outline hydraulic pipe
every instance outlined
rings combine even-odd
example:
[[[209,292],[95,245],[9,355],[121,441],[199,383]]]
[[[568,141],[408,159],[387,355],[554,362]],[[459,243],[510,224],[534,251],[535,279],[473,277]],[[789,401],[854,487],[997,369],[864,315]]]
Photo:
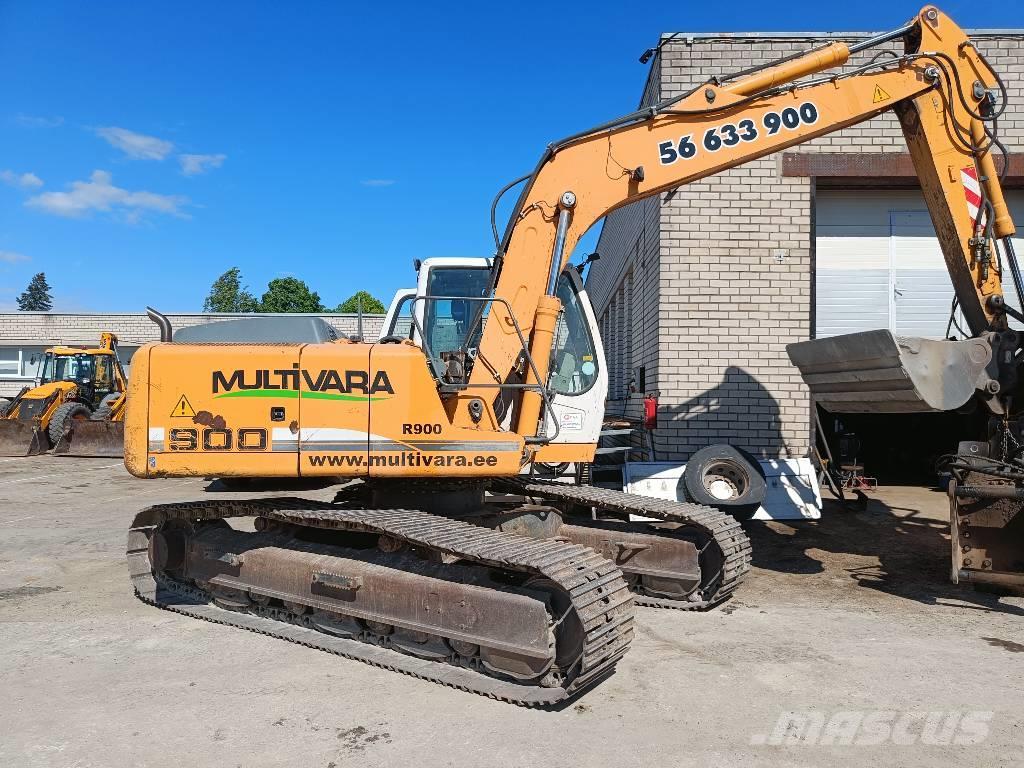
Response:
[[[539,298],[535,314],[533,331],[530,343],[530,352],[539,381],[528,375],[527,382],[546,387],[557,320],[561,307],[560,301],[555,295],[564,255],[565,244],[573,210],[577,201],[573,191],[566,191],[560,197],[555,237],[545,295]],[[522,395],[517,424],[517,433],[529,437],[538,435],[543,397],[541,392],[536,390],[525,390]]]
[[[810,52],[803,56],[764,70],[725,86],[723,90],[739,95],[748,96],[772,87],[784,84],[808,75],[841,66],[849,60],[850,50],[846,43],[836,42],[829,45]]]
[[[916,27],[916,22],[894,30],[880,34],[849,46],[849,53],[852,54],[904,37]]]
[[[986,198],[994,208],[994,219],[993,224],[996,238],[1001,239],[1012,237],[1015,233],[1015,228],[1003,194],[991,149],[991,143],[980,120],[971,119],[971,131],[973,142],[976,147],[986,147],[977,154],[976,159],[979,175],[979,181],[984,189]]]

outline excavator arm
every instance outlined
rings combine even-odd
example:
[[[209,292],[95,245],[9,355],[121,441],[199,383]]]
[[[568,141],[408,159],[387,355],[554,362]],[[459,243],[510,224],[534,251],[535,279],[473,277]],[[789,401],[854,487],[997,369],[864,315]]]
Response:
[[[534,387],[523,390],[515,430],[529,442],[543,442],[537,435],[545,394],[537,384],[545,380],[559,304],[554,295],[555,281],[577,242],[596,221],[618,208],[853,125],[893,108],[899,116],[963,314],[976,337],[1005,329],[1006,323],[994,239],[1008,239],[1014,233],[992,158],[993,141],[984,122],[994,116],[991,93],[1002,84],[960,28],[930,5],[903,28],[850,46],[838,41],[760,70],[712,80],[685,94],[551,145],[523,187],[496,256],[494,298],[465,397],[477,386],[493,386],[521,377]],[[952,381],[967,359],[968,397],[991,356],[988,341],[942,353],[935,358]],[[905,41],[904,55],[879,55],[861,67],[828,73],[846,64],[852,54],[898,39]],[[519,334],[530,336],[529,356],[524,355]]]

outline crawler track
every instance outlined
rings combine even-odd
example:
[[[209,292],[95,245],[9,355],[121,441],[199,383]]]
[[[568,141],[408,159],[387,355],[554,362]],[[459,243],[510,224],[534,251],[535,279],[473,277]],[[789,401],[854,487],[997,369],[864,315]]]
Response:
[[[702,565],[702,578],[696,601],[675,600],[636,594],[634,599],[640,605],[681,610],[706,610],[724,601],[735,591],[750,568],[752,547],[748,538],[735,518],[712,507],[652,498],[593,486],[581,486],[521,477],[496,479],[491,486],[496,490],[547,500],[597,508],[617,513],[652,518],[697,529],[708,537],[707,546],[717,547],[719,558],[702,558],[702,562],[716,560],[720,566],[706,572]]]
[[[609,561],[585,547],[552,540],[540,540],[498,532],[415,510],[346,508],[333,504],[297,499],[260,499],[156,505],[139,513],[129,530],[127,554],[131,578],[139,599],[153,605],[196,618],[250,630],[478,694],[525,706],[550,706],[575,695],[609,675],[628,648],[633,634],[633,597],[620,571]],[[302,527],[383,535],[436,554],[502,571],[540,576],[557,586],[579,618],[584,632],[582,652],[554,683],[526,684],[487,675],[478,667],[461,663],[456,654],[444,661],[429,660],[406,654],[378,638],[343,638],[316,630],[308,614],[298,613],[281,604],[253,605],[244,611],[229,611],[211,604],[211,596],[197,586],[154,571],[149,554],[151,537],[160,527],[172,521],[196,523],[251,516]]]

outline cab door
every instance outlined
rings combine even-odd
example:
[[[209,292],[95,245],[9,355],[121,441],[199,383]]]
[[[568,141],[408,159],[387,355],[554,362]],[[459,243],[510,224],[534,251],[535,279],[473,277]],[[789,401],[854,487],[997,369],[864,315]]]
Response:
[[[604,364],[604,352],[594,312],[579,275],[575,269],[571,267],[564,270],[557,283],[556,293],[563,307],[557,323],[548,384],[553,392],[552,411],[545,416],[545,434],[554,436],[551,444],[596,444],[600,434],[608,385],[608,376]]]

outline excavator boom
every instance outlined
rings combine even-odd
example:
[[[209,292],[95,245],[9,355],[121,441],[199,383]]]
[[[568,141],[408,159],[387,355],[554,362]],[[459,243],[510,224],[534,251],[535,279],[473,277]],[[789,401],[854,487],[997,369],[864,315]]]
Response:
[[[992,145],[980,119],[1001,82],[958,26],[930,5],[905,27],[851,47],[837,41],[780,64],[739,77],[714,79],[679,97],[554,144],[528,178],[509,223],[496,260],[496,297],[507,300],[521,327],[535,329],[531,353],[544,381],[551,274],[557,274],[579,239],[595,221],[616,208],[864,121],[892,108],[898,113],[963,314],[975,336],[1005,328],[1001,283],[993,249],[979,247],[978,225],[965,196],[964,174],[980,181],[985,207],[992,206],[993,237],[1006,238],[1014,231],[996,175],[990,171]],[[487,364],[474,366],[470,385],[497,383],[516,369],[519,354],[506,318],[486,326],[479,356]],[[846,63],[851,53],[896,39],[904,40],[906,53],[842,72],[821,74]],[[539,392],[526,392],[517,422],[517,431],[525,437],[535,435],[542,398]],[[943,360],[944,371],[952,378],[970,377],[970,369],[950,370],[964,355],[953,354]],[[902,352],[892,344],[880,359],[899,360]],[[494,304],[491,313],[503,314],[502,305]]]

